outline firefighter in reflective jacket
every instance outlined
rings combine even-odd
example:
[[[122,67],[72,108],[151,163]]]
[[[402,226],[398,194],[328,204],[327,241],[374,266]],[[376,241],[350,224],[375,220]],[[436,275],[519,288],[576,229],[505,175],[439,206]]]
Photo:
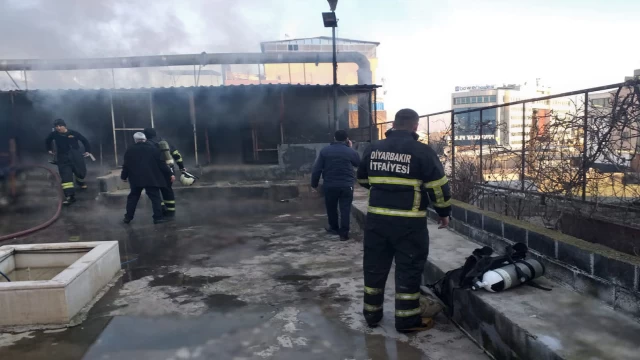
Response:
[[[173,173],[175,170],[174,164],[177,164],[181,172],[186,171],[183,163],[183,159],[179,151],[173,147],[165,140],[157,136],[156,130],[152,128],[148,128],[143,130],[148,142],[158,147],[161,151],[163,158],[172,171]],[[176,207],[175,196],[172,186],[172,181],[167,181],[168,186],[165,188],[161,188],[162,198],[163,199],[162,204],[164,216],[170,218],[175,216]]]
[[[54,131],[50,133],[46,140],[46,149],[50,154],[55,156],[55,164],[57,164],[65,197],[63,205],[69,205],[75,202],[75,189],[74,178],[82,190],[87,189],[85,179],[87,171],[84,157],[90,155],[90,145],[86,138],[78,132],[67,128],[65,121],[61,119],[54,120]],[[80,152],[79,142],[83,143],[84,153]],[[55,152],[52,145],[55,140]]]
[[[386,133],[387,138],[373,143],[365,152],[357,173],[358,183],[370,190],[369,203],[364,236],[364,316],[369,326],[375,327],[382,319],[385,285],[393,260],[396,264],[395,281],[395,325],[397,330],[403,332],[426,330],[432,325],[432,319],[423,318],[419,300],[420,294],[421,277],[428,253],[429,239],[427,227],[427,204],[432,204],[440,218],[440,229],[448,226],[451,209],[450,202],[450,188],[442,165],[433,149],[419,141],[416,132],[419,122],[419,115],[411,109],[402,109],[395,115],[393,128]]]

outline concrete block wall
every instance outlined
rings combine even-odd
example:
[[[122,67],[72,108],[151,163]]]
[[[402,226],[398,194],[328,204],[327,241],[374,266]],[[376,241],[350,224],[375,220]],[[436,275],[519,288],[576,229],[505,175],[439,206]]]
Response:
[[[321,150],[330,143],[311,143],[309,144],[283,144],[278,146],[278,165],[268,166],[248,166],[244,165],[236,167],[218,168],[205,166],[200,174],[201,182],[232,181],[267,181],[290,180],[308,180],[314,164]],[[129,189],[128,183],[120,181],[120,170],[115,170],[108,174],[98,178],[100,192],[105,193],[121,190]],[[356,142],[353,146],[361,158],[369,142]],[[181,186],[177,183],[176,187]]]
[[[495,213],[481,210],[471,205],[453,200],[451,226],[455,231],[480,243],[491,247],[498,252],[503,252],[506,246],[519,242],[526,244],[534,256],[545,265],[547,276],[572,288],[580,293],[594,297],[610,306],[616,310],[640,320],[640,258],[620,252],[522,221]],[[430,217],[437,220],[437,214],[431,209]]]
[[[321,150],[325,147],[329,145],[329,143],[314,143],[312,144],[283,144],[278,146],[279,164],[290,171],[296,171],[304,173],[310,173],[315,162]],[[362,159],[362,157],[364,152],[369,145],[369,142],[354,142],[353,147],[359,154]]]

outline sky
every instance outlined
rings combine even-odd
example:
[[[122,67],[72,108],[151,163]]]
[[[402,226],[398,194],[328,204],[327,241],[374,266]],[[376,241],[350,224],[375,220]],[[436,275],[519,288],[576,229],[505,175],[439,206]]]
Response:
[[[464,0],[339,0],[337,10],[339,20],[338,37],[380,42],[378,57],[380,63],[377,82],[385,84],[385,105],[390,117],[400,108],[410,107],[422,114],[449,109],[454,86],[533,82],[537,78],[557,92],[620,82],[640,67],[640,48],[637,41],[640,13],[640,1],[618,0],[484,0],[480,1]],[[113,0],[91,1],[69,0],[0,0],[0,58],[39,58],[116,56],[237,51],[260,52],[260,41],[331,35],[331,30],[323,27],[321,12],[329,10],[326,0],[277,1],[273,0]],[[0,73],[0,85],[8,83],[7,77]]]

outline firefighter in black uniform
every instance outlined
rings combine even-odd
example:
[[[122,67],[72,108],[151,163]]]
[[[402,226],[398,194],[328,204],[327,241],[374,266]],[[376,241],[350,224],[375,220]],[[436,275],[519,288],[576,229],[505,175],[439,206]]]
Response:
[[[427,205],[431,202],[440,218],[440,229],[448,225],[451,208],[449,201],[451,196],[449,184],[442,165],[433,149],[419,141],[416,132],[419,122],[419,115],[411,109],[403,109],[396,114],[393,128],[386,133],[387,138],[373,143],[365,152],[357,173],[358,183],[371,190],[364,234],[364,316],[369,326],[375,326],[382,320],[385,284],[394,258],[396,266],[395,326],[398,331],[405,332],[425,330],[431,326],[433,320],[423,317],[419,301],[421,278],[428,253],[429,237],[427,227]]]
[[[89,156],[91,151],[89,142],[83,135],[76,131],[67,128],[65,121],[61,119],[54,120],[54,131],[50,133],[46,140],[46,148],[50,155],[56,155],[56,161],[61,179],[62,186],[65,196],[64,205],[69,205],[75,202],[75,192],[74,177],[81,189],[88,189],[85,180],[87,171],[84,157]],[[79,141],[84,145],[84,153],[80,153]],[[52,141],[55,141],[56,151],[52,148]]]
[[[161,151],[163,159],[174,173],[174,164],[177,164],[181,172],[187,171],[184,166],[182,157],[179,151],[172,146],[165,140],[162,138],[157,136],[156,130],[152,128],[148,128],[143,130],[148,142],[158,147]],[[176,206],[175,199],[175,195],[173,190],[171,181],[167,181],[168,186],[161,189],[163,202],[162,202],[164,217],[170,218],[175,216]]]

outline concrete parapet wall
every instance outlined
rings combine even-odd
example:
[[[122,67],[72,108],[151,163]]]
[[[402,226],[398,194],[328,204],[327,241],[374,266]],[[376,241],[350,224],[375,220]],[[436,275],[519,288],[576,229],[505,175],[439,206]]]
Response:
[[[561,282],[579,292],[599,299],[616,310],[636,318],[640,318],[640,258],[620,252],[522,221],[488,211],[484,211],[465,203],[453,201],[452,220],[451,227],[461,234],[490,247],[499,252],[503,251],[506,246],[518,242],[525,243],[545,266],[548,277]],[[430,210],[430,217],[437,220],[437,214]]]
[[[638,358],[637,344],[640,324],[621,312],[616,311],[590,296],[583,295],[552,279],[541,277],[536,282],[553,290],[547,292],[527,286],[520,286],[498,293],[483,291],[459,290],[453,292],[453,307],[450,318],[495,359],[525,359],[529,360],[552,359],[585,359],[630,360]],[[452,226],[459,232],[438,228],[434,222],[429,221],[429,254],[424,271],[425,283],[435,283],[447,272],[463,266],[466,258],[480,245],[469,238],[470,233],[488,233],[481,229],[486,228],[504,234],[503,224],[485,220],[482,212],[478,218],[476,213],[456,204],[454,211],[459,220],[452,220]],[[364,226],[367,210],[367,192],[357,189],[352,212],[360,225]],[[527,228],[515,232],[507,223],[507,232],[514,237],[527,237]],[[504,244],[496,241],[490,245],[499,248]],[[479,225],[480,229],[471,227],[467,222]],[[489,241],[495,239],[486,234],[485,243]]]

